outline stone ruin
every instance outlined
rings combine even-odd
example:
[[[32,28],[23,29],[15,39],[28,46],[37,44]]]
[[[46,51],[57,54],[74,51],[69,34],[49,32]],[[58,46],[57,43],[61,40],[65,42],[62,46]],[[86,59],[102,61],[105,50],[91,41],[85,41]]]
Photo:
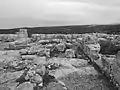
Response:
[[[19,32],[16,32],[17,36],[18,34],[18,39],[28,38],[28,36],[27,29],[20,29]]]

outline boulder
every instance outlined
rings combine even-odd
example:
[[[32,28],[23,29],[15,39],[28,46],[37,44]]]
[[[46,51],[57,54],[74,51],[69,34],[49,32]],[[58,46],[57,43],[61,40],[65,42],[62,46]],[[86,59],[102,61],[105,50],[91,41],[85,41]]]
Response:
[[[30,82],[26,82],[22,84],[15,89],[16,90],[35,90],[33,88],[33,84],[29,83]]]
[[[89,44],[94,44],[98,42],[98,38],[96,36],[92,35],[85,35],[82,40],[82,42],[84,45]]]
[[[45,56],[50,57],[50,49],[44,48],[42,48],[38,50],[37,53],[38,56]]]
[[[46,62],[46,57],[38,57],[34,59],[34,64],[38,64],[37,65],[41,64],[45,64]]]
[[[6,63],[15,59],[15,57],[13,56],[9,56],[3,55],[1,56],[0,57],[0,62],[5,62]]]
[[[120,45],[120,36],[116,36],[114,39],[114,43],[117,43],[115,44]]]
[[[56,46],[58,50],[59,51],[63,52],[65,50],[66,46],[64,43],[61,43]]]
[[[119,50],[116,56],[116,60],[119,66],[120,66],[120,52]]]
[[[64,77],[69,74],[74,72],[75,71],[71,69],[67,69],[63,68],[64,69],[58,69],[54,71],[50,72],[50,75],[54,76],[55,78],[59,78]]]
[[[21,55],[26,55],[28,51],[25,49],[21,49],[20,52]]]
[[[10,57],[12,56],[17,57],[15,56],[20,56],[20,54],[18,50],[10,50],[6,51],[0,51],[1,55],[11,56]]]
[[[74,46],[70,43],[66,43],[66,48],[72,49],[71,48]]]
[[[35,55],[22,55],[22,59],[27,60],[33,60],[37,58],[37,56]]]
[[[88,64],[87,60],[74,58],[70,58],[69,61],[66,62],[69,63],[73,66],[76,67],[81,67],[89,65]]]
[[[70,58],[75,57],[75,51],[71,49],[67,49],[65,52],[67,58],[68,57]]]
[[[19,75],[22,75],[23,71],[18,71],[20,72],[14,72],[10,73],[12,72],[3,73],[0,77],[0,83],[2,83],[6,81],[11,81],[16,79],[21,76]],[[1,89],[0,88],[0,90],[1,90]]]
[[[77,38],[77,42],[80,42],[81,43],[83,38]]]
[[[9,87],[5,86],[0,86],[0,90],[11,90]]]
[[[37,74],[33,76],[31,80],[33,81],[31,82],[38,83],[42,83],[42,77],[39,75]]]
[[[36,73],[40,75],[45,75],[46,73],[50,73],[49,72],[44,65],[42,65],[38,68],[36,68]]]
[[[113,55],[118,54],[116,53],[120,50],[120,46],[118,46],[111,41],[109,40],[106,41],[100,40],[99,43],[101,47],[100,52],[100,53],[104,54]]]
[[[100,44],[99,43],[97,44],[89,44],[85,45],[85,49],[84,49],[87,53],[88,54],[98,54],[100,50]]]
[[[85,67],[82,67],[78,69],[77,70],[76,72],[80,75],[98,75],[98,72],[93,68],[95,67],[89,66]]]
[[[84,52],[89,55],[92,59],[96,60],[100,58],[99,56],[100,46],[98,43],[96,44],[90,44],[84,45]]]
[[[80,75],[98,75],[98,73],[94,68],[94,67],[89,66],[87,67],[83,67],[75,69],[77,68],[72,69],[74,68],[64,68],[56,69],[55,71],[51,71],[50,74],[51,75],[55,76],[57,78],[61,78],[73,73],[76,72]]]
[[[0,51],[0,55],[6,55],[8,53],[5,51]]]
[[[28,55],[35,55],[37,52],[37,50],[28,50],[27,54],[28,52]]]

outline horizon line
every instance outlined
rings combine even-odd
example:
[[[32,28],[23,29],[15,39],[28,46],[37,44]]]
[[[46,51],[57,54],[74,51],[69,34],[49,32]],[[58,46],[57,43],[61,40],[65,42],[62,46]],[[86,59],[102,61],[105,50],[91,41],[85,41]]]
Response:
[[[21,29],[34,28],[38,28],[51,27],[63,27],[67,26],[65,27],[74,26],[94,26],[107,25],[120,25],[120,23],[113,23],[111,24],[79,24],[73,25],[75,24],[71,25],[57,25],[43,26],[26,26],[20,27],[6,28],[0,28],[0,30],[3,29],[3,30],[10,29]]]

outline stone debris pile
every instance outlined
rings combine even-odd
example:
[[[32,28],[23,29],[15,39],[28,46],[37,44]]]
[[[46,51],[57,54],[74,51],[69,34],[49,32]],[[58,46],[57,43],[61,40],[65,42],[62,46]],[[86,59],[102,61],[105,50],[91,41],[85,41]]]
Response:
[[[111,82],[115,84],[114,86],[118,88],[120,88],[119,84],[120,84],[119,76],[120,72],[120,56],[119,51],[120,47],[119,44],[116,44],[116,36],[107,34],[94,33],[86,34],[33,34],[29,39],[26,30],[22,29],[19,33],[17,33],[18,37],[17,39],[11,42],[9,42],[9,48],[5,47],[3,52],[3,50],[0,51],[0,90],[54,90],[114,90],[112,89],[117,90],[117,89],[107,83]],[[104,76],[104,75],[109,76],[110,76],[110,79],[106,80]],[[95,68],[99,67],[103,72],[100,71]],[[112,47],[113,44],[115,48],[110,48]],[[90,63],[93,62],[95,63],[95,65]],[[117,40],[119,41],[119,39],[117,36]],[[107,48],[109,50],[106,50],[106,46]],[[97,65],[97,67],[94,66]],[[115,50],[113,49],[116,48]]]

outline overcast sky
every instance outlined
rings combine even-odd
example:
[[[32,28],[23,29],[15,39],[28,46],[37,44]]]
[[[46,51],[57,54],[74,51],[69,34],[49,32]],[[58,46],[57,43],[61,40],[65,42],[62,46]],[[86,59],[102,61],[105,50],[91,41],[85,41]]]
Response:
[[[0,28],[11,28],[20,27],[39,26],[45,26],[68,25],[72,25],[91,24],[109,24],[120,23],[120,0],[0,0]]]

